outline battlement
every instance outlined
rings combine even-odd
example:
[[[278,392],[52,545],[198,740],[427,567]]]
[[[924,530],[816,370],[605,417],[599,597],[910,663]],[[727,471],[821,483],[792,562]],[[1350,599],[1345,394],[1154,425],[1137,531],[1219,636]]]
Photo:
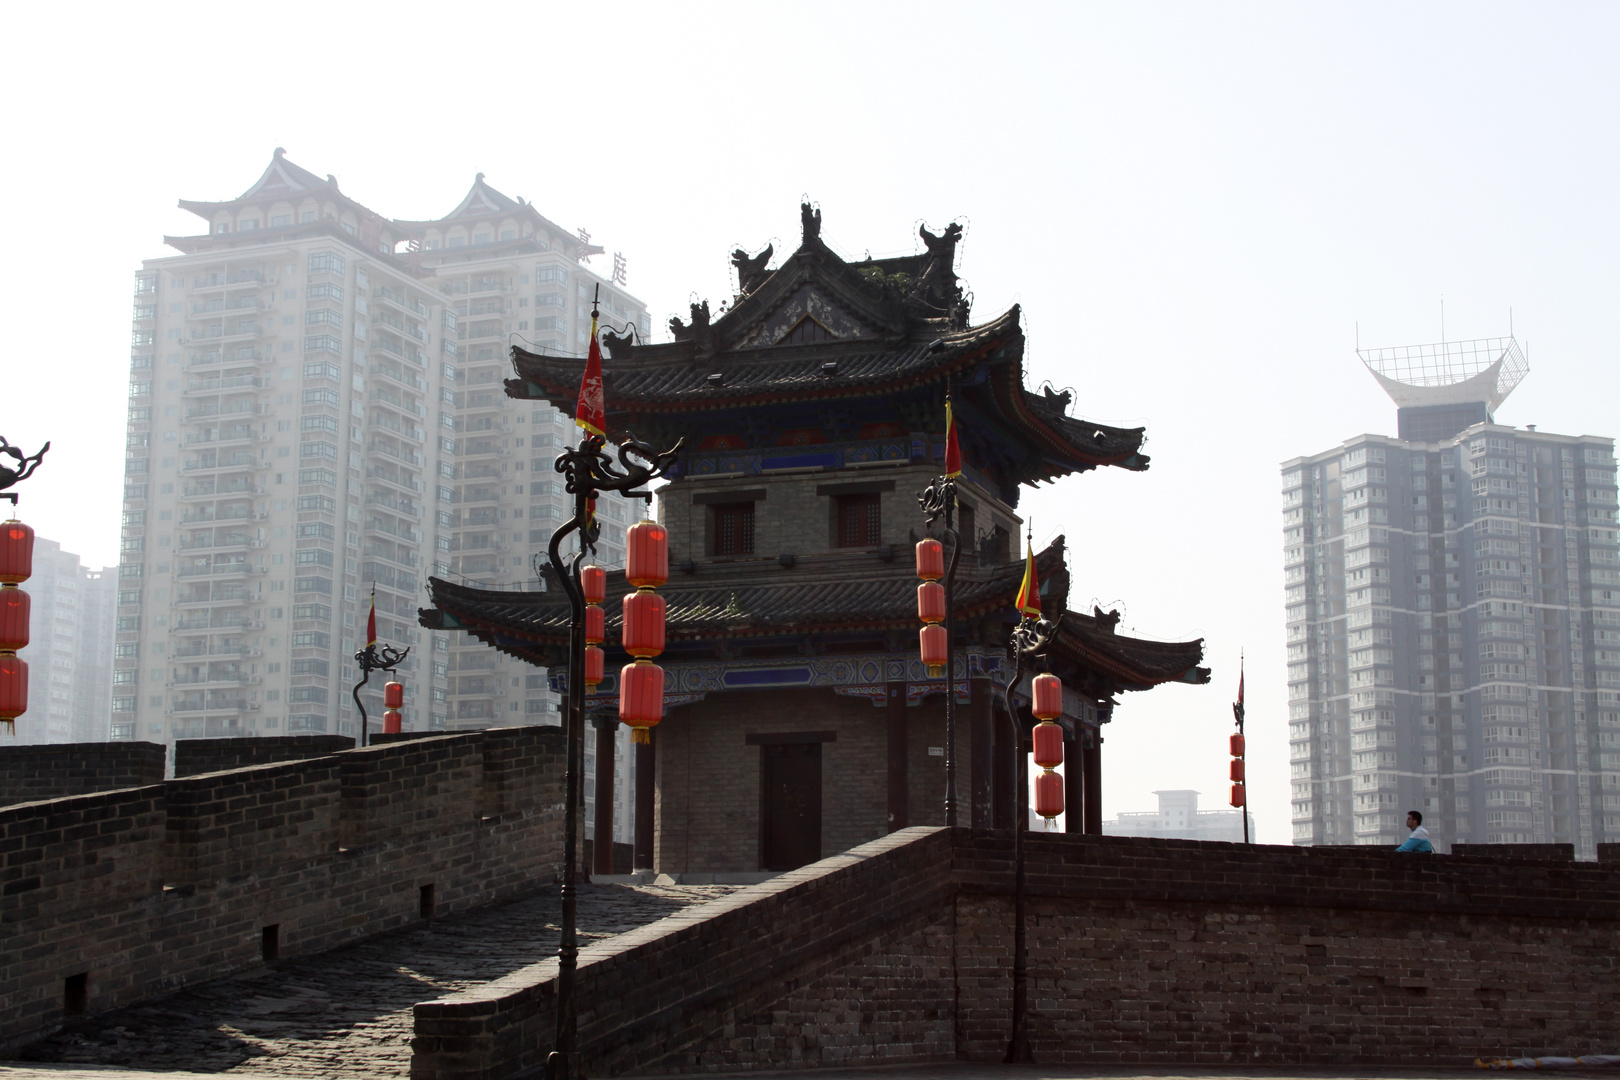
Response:
[[[561,866],[564,738],[555,727],[522,727],[431,737],[161,780],[162,747],[156,747],[159,782],[0,807],[0,921],[7,929],[7,947],[0,956],[0,1051],[52,1031],[74,1012],[100,1012],[270,960],[319,952],[427,917],[514,896],[553,881]]]

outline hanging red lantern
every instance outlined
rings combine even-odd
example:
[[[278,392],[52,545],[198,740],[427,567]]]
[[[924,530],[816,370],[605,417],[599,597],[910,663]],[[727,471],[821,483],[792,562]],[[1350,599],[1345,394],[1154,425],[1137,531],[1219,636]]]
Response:
[[[936,623],[922,627],[920,631],[920,647],[922,660],[928,667],[930,676],[937,677],[943,675],[946,659],[947,631],[943,625]]]
[[[10,583],[0,587],[0,652],[16,652],[27,646],[30,638],[29,629],[31,600],[29,594]]]
[[[623,600],[622,644],[626,652],[639,659],[658,656],[665,648],[666,602],[662,596],[648,588],[626,595]]]
[[[1039,719],[1046,720],[1053,719],[1061,715],[1063,710],[1062,697],[1063,690],[1061,680],[1049,673],[1044,673],[1035,676],[1032,682],[1032,714]]]
[[[943,585],[936,581],[925,581],[917,587],[918,618],[925,623],[938,623],[943,621],[946,615],[945,592]]]
[[[384,733],[398,733],[402,731],[402,714],[398,709],[390,708],[384,712]]]
[[[650,743],[649,729],[661,722],[663,710],[664,672],[662,668],[643,658],[623,667],[620,676],[620,698],[619,713],[621,722],[632,728],[632,743]]]
[[[603,681],[605,668],[605,655],[602,649],[592,645],[584,649],[584,681],[588,691],[594,691],[595,687]]]
[[[31,575],[35,533],[32,528],[18,520],[12,519],[0,524],[0,583],[17,584],[27,580]]]
[[[4,723],[14,732],[14,719],[26,712],[28,702],[28,663],[11,653],[0,653],[0,722]]]
[[[1062,776],[1054,772],[1046,771],[1036,776],[1034,788],[1036,813],[1049,822],[1064,811],[1064,785]]]
[[[926,581],[935,581],[942,577],[944,573],[943,546],[940,541],[927,537],[916,544],[916,572],[918,577]]]
[[[398,709],[402,707],[404,695],[404,685],[397,681],[389,681],[384,688],[384,704],[386,709]]]
[[[1032,734],[1033,756],[1034,764],[1049,771],[1063,763],[1063,728],[1048,719],[1033,728]]]
[[[1240,758],[1238,759],[1233,759],[1230,764],[1230,779],[1235,783],[1244,783],[1246,779],[1245,774],[1245,760]]]
[[[606,571],[599,566],[592,564],[581,567],[580,580],[584,597],[586,604],[600,604],[605,600],[606,592]]]
[[[626,533],[626,579],[635,588],[655,588],[664,584],[669,579],[668,534],[664,527],[649,519],[645,519],[631,526]]]
[[[1230,803],[1232,807],[1237,808],[1245,806],[1245,787],[1241,784],[1234,783],[1231,788]]]
[[[1243,734],[1234,734],[1230,736],[1230,752],[1233,757],[1244,757],[1246,748],[1245,737]]]
[[[586,606],[585,615],[585,642],[594,645],[601,644],[605,638],[605,610],[599,605],[592,604]]]

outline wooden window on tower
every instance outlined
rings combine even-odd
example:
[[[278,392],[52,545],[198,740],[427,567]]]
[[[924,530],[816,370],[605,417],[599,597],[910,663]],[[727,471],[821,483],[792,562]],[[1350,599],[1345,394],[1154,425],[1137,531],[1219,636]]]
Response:
[[[838,497],[838,547],[877,547],[881,542],[880,495],[874,494],[847,495]]]
[[[749,502],[713,505],[712,553],[716,556],[754,555],[754,503]]]

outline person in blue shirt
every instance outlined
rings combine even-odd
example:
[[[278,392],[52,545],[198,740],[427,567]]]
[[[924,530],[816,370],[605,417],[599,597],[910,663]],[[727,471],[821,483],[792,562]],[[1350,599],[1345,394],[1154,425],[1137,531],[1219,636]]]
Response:
[[[1422,814],[1416,810],[1410,810],[1405,824],[1411,831],[1410,837],[1395,849],[1400,852],[1433,853],[1433,848],[1428,831],[1422,824]]]

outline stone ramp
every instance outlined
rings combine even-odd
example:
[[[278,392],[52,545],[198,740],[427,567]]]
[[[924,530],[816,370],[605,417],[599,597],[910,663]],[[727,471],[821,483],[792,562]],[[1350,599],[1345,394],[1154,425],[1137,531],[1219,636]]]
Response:
[[[23,1050],[20,1061],[0,1063],[0,1080],[9,1080],[37,1062],[46,1076],[62,1080],[64,1067],[117,1067],[159,1070],[142,1076],[227,1072],[232,1077],[407,1077],[410,1067],[413,1004],[426,998],[473,988],[555,955],[561,904],[554,886],[541,893],[519,901],[478,909],[369,939],[356,945],[202,984],[175,994],[91,1018]],[[672,886],[613,884],[581,886],[578,917],[582,944],[601,941],[737,890],[731,885]]]

